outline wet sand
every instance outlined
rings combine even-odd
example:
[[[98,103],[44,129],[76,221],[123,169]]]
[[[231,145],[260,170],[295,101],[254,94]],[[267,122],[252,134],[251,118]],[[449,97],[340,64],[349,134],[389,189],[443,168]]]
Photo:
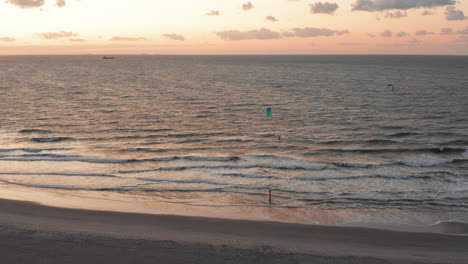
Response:
[[[234,220],[209,218],[96,211],[50,207],[28,202],[0,200],[0,255],[3,263],[452,263],[468,263],[468,236],[426,233],[401,232],[352,227],[336,227],[256,221]]]

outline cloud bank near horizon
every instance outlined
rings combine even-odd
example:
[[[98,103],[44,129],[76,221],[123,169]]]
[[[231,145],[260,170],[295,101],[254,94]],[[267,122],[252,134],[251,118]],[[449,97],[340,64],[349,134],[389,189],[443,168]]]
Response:
[[[181,36],[183,35],[175,34],[163,34],[163,36],[167,38],[172,40],[183,41],[185,40],[185,37]]]
[[[49,40],[53,39],[66,38],[78,36],[80,35],[78,33],[63,31],[59,31],[61,32],[52,32],[40,33],[36,33],[35,35],[40,38]]]

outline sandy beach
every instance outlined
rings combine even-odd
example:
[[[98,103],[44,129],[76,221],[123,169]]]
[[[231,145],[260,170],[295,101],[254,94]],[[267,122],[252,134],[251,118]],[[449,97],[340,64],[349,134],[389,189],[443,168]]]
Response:
[[[439,234],[402,232],[350,227],[334,227],[281,223],[163,215],[154,215],[84,210],[50,207],[28,202],[0,200],[0,253],[3,263],[155,263],[454,263],[468,263],[468,236]]]

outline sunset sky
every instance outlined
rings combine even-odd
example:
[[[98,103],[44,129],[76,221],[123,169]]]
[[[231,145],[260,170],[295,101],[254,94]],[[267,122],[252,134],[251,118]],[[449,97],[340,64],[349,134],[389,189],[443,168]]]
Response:
[[[0,0],[0,16],[2,20],[0,28],[0,55],[31,54],[244,54],[455,54],[468,55],[468,0],[346,0],[315,1],[307,0],[138,0]]]

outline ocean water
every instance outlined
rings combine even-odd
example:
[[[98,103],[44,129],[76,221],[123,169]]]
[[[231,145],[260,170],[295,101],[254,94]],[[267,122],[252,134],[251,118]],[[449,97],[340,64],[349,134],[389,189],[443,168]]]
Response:
[[[118,56],[112,60],[104,60],[98,56],[16,56],[0,57],[0,197],[14,198],[70,207],[271,220],[303,223],[338,224],[357,222],[427,225],[449,221],[468,222],[468,56],[146,56]],[[274,116],[268,117],[265,109],[270,107]],[[273,202],[267,201],[271,189]]]

